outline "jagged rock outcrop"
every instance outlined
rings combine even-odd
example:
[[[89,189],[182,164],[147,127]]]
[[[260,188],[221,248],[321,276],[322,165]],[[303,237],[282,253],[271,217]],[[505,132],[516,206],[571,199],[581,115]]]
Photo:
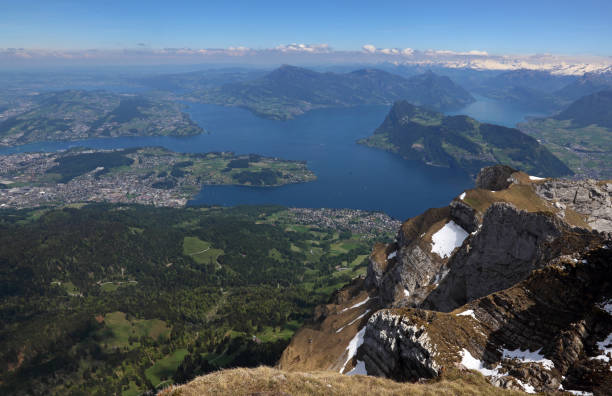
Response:
[[[463,192],[446,207],[431,209],[403,223],[393,244],[376,244],[371,256],[366,278],[355,282],[341,295],[355,296],[318,309],[319,324],[302,329],[294,338],[281,359],[281,369],[325,368],[346,373],[353,370],[400,380],[412,380],[435,377],[459,363],[482,372],[497,386],[513,389],[548,392],[563,388],[598,392],[612,385],[612,305],[612,242],[609,227],[611,183],[534,178],[505,166],[495,166],[481,170],[477,188]],[[353,312],[346,307],[363,299],[358,283],[367,291],[369,300]],[[608,347],[609,355],[601,351]]]
[[[477,210],[476,210],[461,200],[454,200],[449,204],[450,210],[450,216],[455,222],[469,233],[476,231],[479,225],[480,221]]]
[[[581,251],[591,243],[602,242],[597,236],[584,229],[571,227],[551,213],[540,212],[532,213],[520,210],[508,203],[495,203],[486,212],[479,232],[469,238],[448,263],[448,274],[435,290],[430,294],[421,306],[430,309],[447,312],[475,299],[499,290],[507,288],[524,279],[534,270],[545,266],[551,258],[574,251]],[[573,244],[568,244],[568,239],[572,239]]]
[[[510,176],[517,171],[517,170],[505,165],[496,165],[483,168],[478,174],[476,178],[475,187],[487,190],[498,191],[507,188],[512,182]]]
[[[430,209],[423,214],[407,221],[403,224],[398,234],[397,243],[384,247],[385,255],[381,254],[383,247],[378,245],[371,256],[366,279],[366,285],[375,288],[381,299],[382,304],[389,306],[402,306],[412,304],[416,301],[421,301],[423,294],[422,288],[427,288],[443,266],[445,261],[438,255],[431,251],[431,235],[450,220],[450,211],[447,207],[439,209]]]
[[[612,315],[600,308],[600,301],[609,301],[612,297],[612,250],[601,247],[578,257],[565,256],[554,260],[545,268],[534,272],[525,280],[512,287],[473,301],[452,313],[445,313],[415,309],[384,309],[374,314],[367,323],[363,345],[357,357],[364,362],[368,373],[403,380],[413,380],[437,376],[443,368],[461,363],[492,377],[491,381],[499,385],[511,384],[507,377],[516,378],[524,388],[539,391],[554,391],[563,386],[567,389],[575,389],[579,384],[563,377],[574,368],[592,360],[599,360],[599,370],[610,370],[610,359],[591,359],[588,355],[600,355],[591,346],[604,339],[612,332]]]
[[[359,359],[364,360],[368,374],[403,380],[413,381],[422,378],[431,378],[438,375],[442,367],[435,361],[436,349],[427,332],[417,323],[407,320],[403,315],[395,313],[391,310],[381,310],[374,314],[368,322]]]
[[[586,220],[590,227],[603,232],[612,233],[612,181],[580,180],[576,181],[572,180],[552,179],[543,182],[534,184],[536,193],[541,197],[552,202],[560,208],[568,207],[588,218]]]

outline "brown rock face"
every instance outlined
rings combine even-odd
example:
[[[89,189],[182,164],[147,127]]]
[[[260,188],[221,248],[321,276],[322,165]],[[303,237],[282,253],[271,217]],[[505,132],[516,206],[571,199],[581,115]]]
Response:
[[[481,169],[476,179],[475,187],[478,188],[495,191],[502,190],[508,187],[512,182],[510,178],[513,173],[517,172],[517,170],[505,165],[496,165],[487,167]]]
[[[525,280],[507,289],[473,301],[450,314],[416,309],[384,309],[375,313],[368,322],[359,358],[365,362],[368,373],[404,380],[435,377],[443,369],[465,361],[466,352],[481,363],[493,380],[503,386],[511,376],[541,392],[557,390],[562,383],[568,389],[573,389],[577,381],[563,380],[565,375],[588,361],[589,347],[612,333],[612,316],[601,309],[599,303],[612,298],[612,253],[610,249],[597,249],[579,258],[577,262],[568,257],[556,260],[542,270],[535,271]],[[511,357],[517,350],[530,351],[541,359],[515,359]],[[599,368],[609,370],[610,364],[600,359]]]

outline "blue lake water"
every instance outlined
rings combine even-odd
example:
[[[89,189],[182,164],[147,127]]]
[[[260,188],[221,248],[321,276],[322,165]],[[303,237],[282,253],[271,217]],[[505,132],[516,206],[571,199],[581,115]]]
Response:
[[[382,122],[389,108],[385,106],[372,106],[341,109],[326,109],[313,111],[290,121],[276,121],[260,118],[243,109],[201,104],[190,104],[187,111],[193,119],[210,133],[191,137],[131,137],[107,139],[95,139],[72,142],[48,142],[1,149],[0,154],[29,151],[53,151],[79,146],[104,149],[146,146],[161,146],[180,152],[232,151],[239,154],[251,153],[297,160],[305,160],[318,177],[317,181],[270,188],[235,186],[205,186],[189,205],[212,204],[228,205],[269,203],[298,207],[315,207],[348,208],[381,211],[402,220],[420,213],[428,208],[443,206],[474,183],[460,170],[431,167],[419,163],[404,160],[396,155],[356,144],[355,140],[368,136]],[[473,103],[463,112],[473,117],[506,125],[520,121],[525,114],[511,110],[490,113],[491,120],[476,115],[483,109]]]
[[[472,93],[476,101],[457,111],[446,113],[450,115],[467,115],[482,122],[491,123],[511,127],[515,127],[517,123],[524,121],[527,116],[545,116],[546,114],[536,112],[497,100],[487,98],[483,96]]]

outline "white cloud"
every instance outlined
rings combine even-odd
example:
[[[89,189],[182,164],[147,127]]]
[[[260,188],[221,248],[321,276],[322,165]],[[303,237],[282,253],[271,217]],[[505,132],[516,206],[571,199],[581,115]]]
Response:
[[[364,44],[362,48],[365,52],[370,53],[374,53],[376,52],[376,48],[375,46],[370,44],[366,44],[365,46]]]
[[[394,55],[412,56],[415,51],[410,48],[403,48],[405,49],[397,48],[377,48],[373,45],[369,44],[365,44],[367,45],[362,46],[362,50],[367,53],[370,54]]]
[[[431,49],[424,51],[415,50],[410,48],[378,48],[371,44],[365,44],[360,51],[335,50],[327,44],[314,44],[292,43],[271,48],[255,49],[242,46],[234,46],[226,48],[153,48],[136,45],[132,48],[111,50],[107,49],[59,50],[15,48],[0,48],[0,65],[38,65],[42,62],[62,64],[76,64],[80,63],[99,64],[121,64],[174,63],[189,64],[201,62],[219,63],[230,62],[243,62],[247,64],[277,65],[282,63],[305,64],[310,62],[323,63],[368,63],[391,62],[395,64],[418,65],[429,67],[466,68],[480,70],[513,70],[524,69],[548,71],[553,74],[574,75],[581,75],[587,72],[612,72],[612,58],[600,56],[566,56],[551,54],[491,55],[481,50],[460,51]]]
[[[317,53],[328,53],[332,51],[331,47],[327,44],[323,43],[324,44],[303,44],[291,43],[293,44],[281,45],[274,48],[274,50],[282,52],[294,52]]]
[[[444,50],[434,50],[430,49],[424,52],[429,56],[434,55],[440,55],[461,56],[488,56],[488,52],[479,50],[462,51]]]

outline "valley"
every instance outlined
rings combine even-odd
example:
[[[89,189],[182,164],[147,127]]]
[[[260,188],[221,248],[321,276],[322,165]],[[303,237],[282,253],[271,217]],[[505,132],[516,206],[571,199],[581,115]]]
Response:
[[[315,305],[326,301],[331,293],[354,278],[365,274],[369,247],[377,241],[390,241],[399,222],[383,214],[349,210],[288,209],[276,206],[223,208],[155,208],[150,206],[93,204],[88,205],[18,210],[3,209],[0,213],[0,260],[9,264],[2,267],[0,312],[3,322],[0,332],[2,374],[0,391],[17,395],[41,392],[57,395],[87,393],[134,395],[175,381],[184,382],[203,372],[225,367],[273,365],[294,332],[311,316]],[[29,259],[24,261],[17,256],[27,250]]]
[[[604,90],[581,98],[571,104],[560,113],[548,118],[537,118],[533,117],[518,126],[521,130],[538,139],[575,172],[583,177],[589,177],[599,179],[612,178],[612,91]]]

